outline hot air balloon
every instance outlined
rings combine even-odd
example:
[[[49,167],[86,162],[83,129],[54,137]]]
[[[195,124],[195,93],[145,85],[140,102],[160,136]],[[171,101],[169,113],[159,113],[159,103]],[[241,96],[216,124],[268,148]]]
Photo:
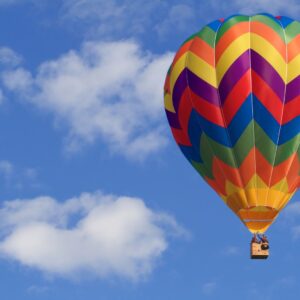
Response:
[[[210,23],[185,41],[176,54],[167,74],[164,88],[165,110],[170,127],[175,140],[185,157],[210,186],[215,190],[225,203],[240,219],[252,234],[263,234],[274,221],[299,187],[300,153],[300,23],[287,17],[274,17],[268,14],[258,14],[253,16],[236,15]],[[268,253],[262,249],[262,253],[256,253],[258,258],[267,257]]]

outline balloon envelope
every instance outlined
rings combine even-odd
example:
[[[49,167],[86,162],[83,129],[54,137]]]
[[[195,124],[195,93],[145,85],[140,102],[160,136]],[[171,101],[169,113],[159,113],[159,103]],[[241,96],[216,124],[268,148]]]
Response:
[[[178,51],[168,72],[165,83],[165,108],[169,124],[176,142],[187,159],[212,188],[216,191],[233,212],[238,216],[251,232],[263,232],[269,227],[297,189],[299,184],[300,102],[300,23],[286,17],[274,17],[265,13],[253,16],[235,15],[225,20],[221,19],[211,23],[185,41]]]

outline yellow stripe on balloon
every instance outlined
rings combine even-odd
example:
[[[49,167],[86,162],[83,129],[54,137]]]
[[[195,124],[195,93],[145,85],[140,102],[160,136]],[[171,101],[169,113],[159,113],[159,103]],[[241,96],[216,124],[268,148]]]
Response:
[[[215,68],[199,57],[192,52],[188,52],[187,57],[186,65],[188,69],[198,76],[200,78],[214,87],[217,88],[217,85]]]
[[[287,204],[289,201],[293,196],[297,190],[297,188],[294,192],[284,195],[285,196],[281,199],[280,200],[278,204],[278,209],[279,211],[283,209]]]
[[[282,57],[275,47],[262,37],[252,32],[251,37],[251,49],[255,51],[259,54],[272,65],[272,66],[277,72],[280,76],[285,83],[286,81],[286,72],[287,66],[286,62]]]
[[[255,173],[252,177],[247,184],[245,188],[248,189],[252,188],[254,186],[257,188],[268,188],[267,184],[262,180],[260,176]]]
[[[294,59],[289,62],[288,66],[288,70],[287,83],[291,82],[294,79],[300,75],[300,55],[299,55],[294,58]]]
[[[171,112],[175,113],[175,109],[174,108],[172,98],[170,94],[168,93],[166,93],[164,97],[164,101],[165,109]]]
[[[227,199],[228,202],[233,201],[237,201],[238,198],[240,203],[241,208],[248,208],[248,204],[246,195],[244,189],[237,186],[228,180],[227,179],[225,188],[228,196]]]
[[[266,206],[272,207],[277,210],[280,211],[280,204],[284,198],[289,197],[290,199],[291,194],[282,192],[282,191],[275,190],[273,189],[269,189],[268,196],[268,197],[264,204]]]
[[[172,71],[170,77],[170,88],[171,92],[172,92],[177,79],[186,66],[186,61],[187,53],[181,56],[181,57],[172,68]]]
[[[289,188],[288,183],[286,177],[283,178],[277,183],[275,185],[271,186],[272,189],[281,191],[285,193],[288,193],[289,192]]]
[[[250,43],[250,33],[247,33],[242,35],[233,41],[231,43],[223,53],[217,63],[216,69],[217,73],[218,80],[218,84],[220,83],[224,75],[230,67],[243,53],[249,49]]]

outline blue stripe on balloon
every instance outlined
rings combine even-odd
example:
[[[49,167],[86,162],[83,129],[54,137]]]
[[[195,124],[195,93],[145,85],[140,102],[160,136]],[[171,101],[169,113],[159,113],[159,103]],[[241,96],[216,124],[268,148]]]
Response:
[[[284,124],[281,129],[279,140],[278,144],[280,145],[285,143],[296,136],[298,133],[299,135],[300,121],[300,116],[299,116],[295,118],[288,123]]]
[[[284,16],[280,16],[280,19],[279,20],[283,27],[285,28],[293,22],[294,22],[294,20]]]
[[[196,155],[196,153],[193,148],[193,147],[186,146],[180,145],[179,146],[180,148],[185,157],[190,161],[194,161],[199,163],[203,161],[201,160],[199,155]]]
[[[253,95],[253,104],[254,118],[257,123],[265,132],[268,136],[273,142],[275,144],[277,144],[280,127],[280,125],[271,114],[263,104],[259,101],[255,95]]]
[[[221,21],[217,20],[213,22],[212,22],[207,25],[209,27],[215,32],[216,32],[222,23]]]
[[[251,93],[244,102],[235,116],[230,123],[227,130],[229,136],[232,144],[233,146],[236,143],[253,118],[252,113],[252,104]]]
[[[296,136],[299,132],[300,124],[300,116],[281,126],[263,104],[259,101],[255,95],[250,94],[240,108],[227,128],[215,124],[200,116],[194,109],[191,113],[189,123],[188,134],[194,150],[188,153],[184,150],[187,154],[189,158],[195,161],[202,161],[200,154],[200,140],[202,132],[203,132],[216,142],[230,148],[234,146],[249,124],[254,119],[256,122],[262,129],[275,145],[280,145],[285,143]],[[254,117],[252,114],[252,96],[253,98],[253,109]]]

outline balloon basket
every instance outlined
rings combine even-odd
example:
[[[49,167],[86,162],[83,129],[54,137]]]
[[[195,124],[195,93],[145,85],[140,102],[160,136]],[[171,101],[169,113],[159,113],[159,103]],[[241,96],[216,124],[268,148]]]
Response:
[[[269,255],[269,247],[268,243],[261,242],[255,241],[252,240],[250,246],[250,255],[251,259],[267,259]]]

